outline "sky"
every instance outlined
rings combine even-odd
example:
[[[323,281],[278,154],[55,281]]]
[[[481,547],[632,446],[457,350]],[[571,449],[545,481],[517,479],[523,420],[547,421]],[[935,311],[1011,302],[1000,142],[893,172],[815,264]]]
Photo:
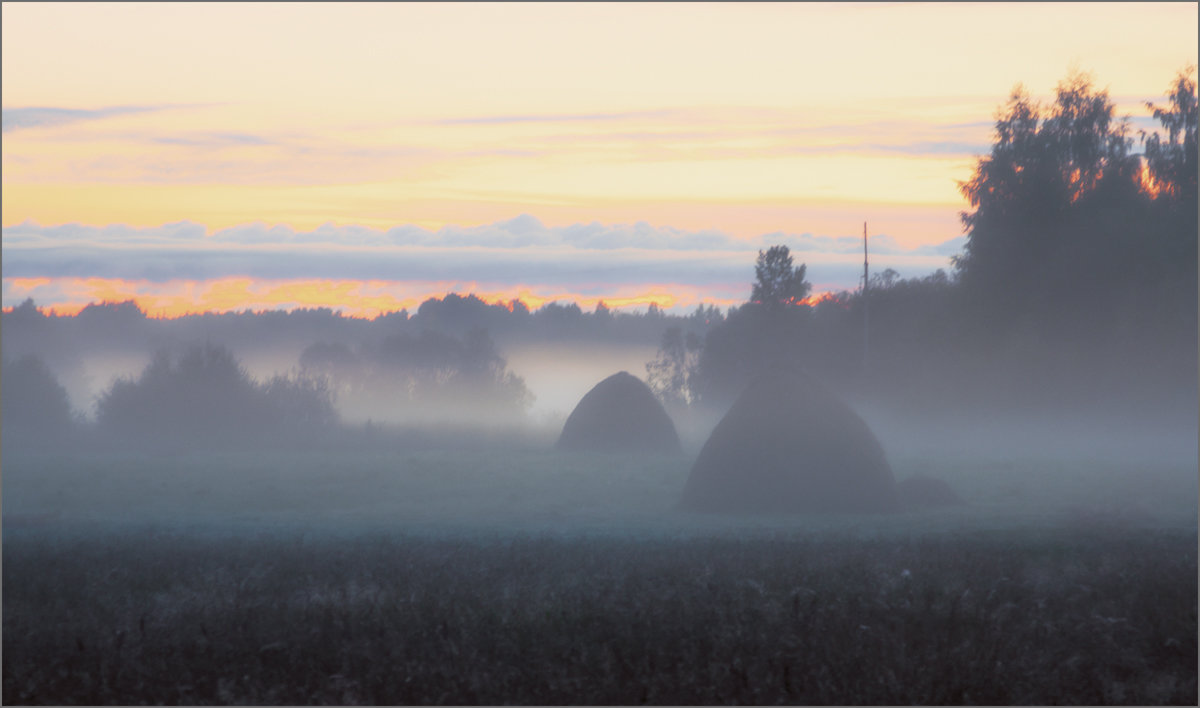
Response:
[[[858,287],[864,222],[869,230],[872,266],[915,278],[946,267],[965,242],[958,214],[968,207],[956,188],[990,146],[996,112],[1018,82],[1043,101],[1072,70],[1087,71],[1136,127],[1151,128],[1146,100],[1159,103],[1177,72],[1197,60],[1197,3],[430,3],[3,3],[2,306],[33,298],[39,305],[68,314],[93,301],[134,299],[151,314],[328,306],[358,317],[415,306],[428,297],[470,291],[490,301],[559,302],[689,310],[702,303],[727,307],[747,299],[758,249],[787,244],[818,292]]]

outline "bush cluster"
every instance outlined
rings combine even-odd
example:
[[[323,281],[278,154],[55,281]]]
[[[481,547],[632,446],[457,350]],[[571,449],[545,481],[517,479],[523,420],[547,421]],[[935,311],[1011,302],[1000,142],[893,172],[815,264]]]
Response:
[[[339,421],[328,385],[320,378],[278,375],[261,384],[250,377],[227,347],[210,344],[194,344],[177,355],[161,349],[137,379],[119,378],[101,396],[97,404],[96,427],[103,437],[124,441],[161,442],[208,445],[258,441],[283,436],[301,436],[328,431]]]

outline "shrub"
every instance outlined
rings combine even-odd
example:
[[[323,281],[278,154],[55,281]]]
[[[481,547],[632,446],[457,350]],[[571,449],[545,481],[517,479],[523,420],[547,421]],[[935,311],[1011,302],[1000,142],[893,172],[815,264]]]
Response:
[[[122,440],[216,443],[243,442],[323,429],[337,423],[329,388],[321,378],[277,376],[261,385],[254,381],[227,348],[216,344],[191,345],[177,358],[165,350],[159,350],[138,379],[117,379],[100,398],[97,408],[97,425],[103,434]]]

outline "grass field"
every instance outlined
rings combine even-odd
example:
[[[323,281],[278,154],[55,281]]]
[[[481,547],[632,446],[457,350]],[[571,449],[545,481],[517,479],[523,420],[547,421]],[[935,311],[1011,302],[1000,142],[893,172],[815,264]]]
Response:
[[[562,455],[533,439],[523,444],[461,446],[455,450],[396,441],[369,446],[246,453],[4,453],[3,700],[5,704],[269,703],[568,704],[790,703],[837,704],[1195,704],[1197,697],[1197,603],[1196,470],[1189,461],[1145,463],[1018,456],[1005,460],[898,455],[892,461],[898,479],[922,472],[948,479],[968,504],[960,507],[892,515],[749,518],[695,516],[674,510],[691,459]]]

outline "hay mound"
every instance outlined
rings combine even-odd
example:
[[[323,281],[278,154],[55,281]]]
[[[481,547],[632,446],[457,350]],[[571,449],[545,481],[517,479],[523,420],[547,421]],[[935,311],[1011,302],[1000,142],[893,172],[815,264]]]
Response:
[[[916,508],[946,506],[963,504],[964,502],[948,483],[938,478],[919,475],[897,482],[897,493],[900,501],[905,507]]]
[[[556,448],[566,450],[602,452],[678,453],[682,449],[673,423],[661,404],[644,382],[629,373],[623,371],[612,375],[595,385],[580,401],[567,419],[557,443]]]
[[[848,512],[881,512],[899,509],[893,476],[881,446],[864,421],[842,401],[803,373],[780,373],[758,377],[745,389],[712,432],[698,456],[684,490],[680,507],[693,511],[751,513]]]

